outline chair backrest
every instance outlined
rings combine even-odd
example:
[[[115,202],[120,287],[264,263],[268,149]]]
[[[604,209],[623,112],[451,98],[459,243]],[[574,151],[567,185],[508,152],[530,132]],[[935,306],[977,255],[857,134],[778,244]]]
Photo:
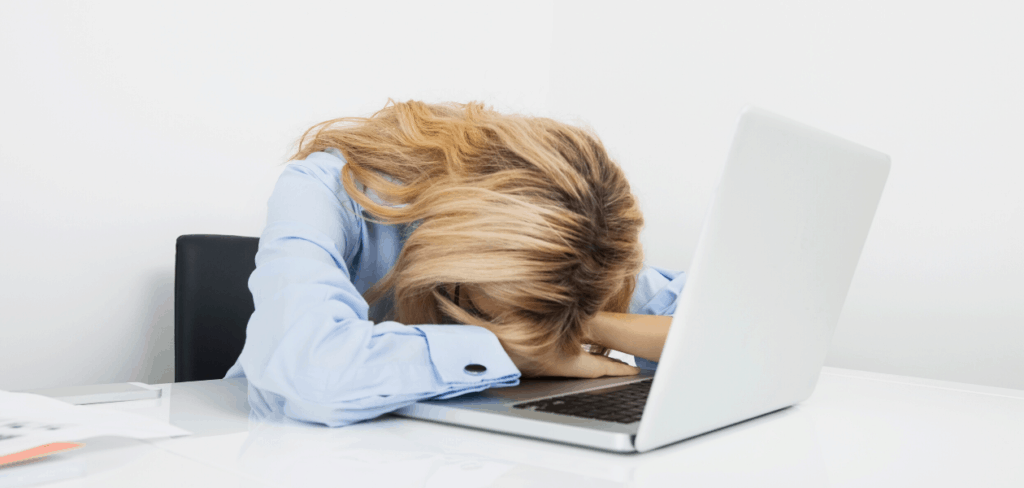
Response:
[[[175,382],[222,378],[239,356],[244,344],[247,323],[254,310],[253,298],[247,287],[248,278],[255,268],[255,259],[259,238],[222,235],[183,235],[178,237],[176,247],[175,286]]]

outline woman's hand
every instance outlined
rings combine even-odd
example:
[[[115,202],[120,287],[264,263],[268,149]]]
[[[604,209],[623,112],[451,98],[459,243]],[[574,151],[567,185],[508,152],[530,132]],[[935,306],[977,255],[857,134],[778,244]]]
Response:
[[[588,353],[581,349],[577,355],[550,354],[543,358],[532,357],[521,353],[513,348],[506,347],[506,351],[516,366],[525,377],[554,376],[578,378],[596,378],[604,376],[627,376],[639,374],[639,369],[612,358]]]

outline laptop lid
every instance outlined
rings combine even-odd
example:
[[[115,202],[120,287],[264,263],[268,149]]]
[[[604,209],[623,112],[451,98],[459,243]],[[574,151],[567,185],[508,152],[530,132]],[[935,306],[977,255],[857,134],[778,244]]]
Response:
[[[757,108],[748,108],[741,114],[729,156],[699,239],[686,286],[680,300],[633,446],[642,452],[795,404],[807,398],[814,388],[891,165],[887,155]]]

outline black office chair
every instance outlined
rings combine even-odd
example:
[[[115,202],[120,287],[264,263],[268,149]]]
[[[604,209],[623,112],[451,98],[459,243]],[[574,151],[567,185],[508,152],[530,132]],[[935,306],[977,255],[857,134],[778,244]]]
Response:
[[[254,303],[247,286],[248,278],[255,268],[255,259],[259,238],[222,235],[183,235],[178,237],[176,247],[175,288],[175,382],[221,379],[237,359],[244,345],[247,323],[254,310]]]

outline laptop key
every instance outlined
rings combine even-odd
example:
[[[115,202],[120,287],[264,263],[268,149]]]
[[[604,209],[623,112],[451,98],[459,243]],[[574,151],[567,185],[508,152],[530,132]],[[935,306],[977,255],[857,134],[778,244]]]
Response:
[[[516,404],[512,408],[523,409],[531,409],[544,412],[621,423],[633,423],[640,419],[649,391],[652,380],[645,380],[635,383],[603,389]]]

